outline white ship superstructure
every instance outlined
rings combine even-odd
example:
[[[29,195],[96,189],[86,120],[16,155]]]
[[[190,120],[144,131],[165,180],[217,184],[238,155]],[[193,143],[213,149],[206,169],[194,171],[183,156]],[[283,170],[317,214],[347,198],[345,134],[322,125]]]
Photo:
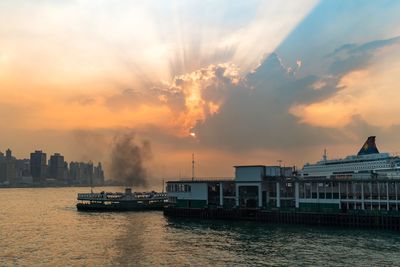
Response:
[[[301,177],[318,177],[320,178],[325,177],[327,178],[344,176],[349,175],[362,177],[363,175],[367,176],[373,174],[381,174],[390,177],[400,177],[400,157],[391,155],[388,153],[380,153],[376,147],[375,142],[375,136],[370,136],[362,147],[357,155],[348,156],[343,159],[336,159],[328,160],[325,152],[323,158],[323,159],[314,164],[305,164],[301,172]]]

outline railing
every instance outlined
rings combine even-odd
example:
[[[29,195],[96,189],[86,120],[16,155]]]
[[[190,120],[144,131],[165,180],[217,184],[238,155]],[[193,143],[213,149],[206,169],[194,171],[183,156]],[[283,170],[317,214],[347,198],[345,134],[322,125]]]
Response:
[[[167,193],[133,193],[129,195],[130,194],[118,193],[109,193],[105,192],[103,193],[78,193],[78,200],[118,200],[124,198],[125,196],[129,196],[134,199],[139,199],[143,200],[148,199],[163,199],[167,198]]]
[[[178,181],[188,181],[186,182],[195,181],[224,181],[228,180],[230,181],[234,181],[235,178],[233,177],[195,177],[193,178],[180,178],[175,180]]]

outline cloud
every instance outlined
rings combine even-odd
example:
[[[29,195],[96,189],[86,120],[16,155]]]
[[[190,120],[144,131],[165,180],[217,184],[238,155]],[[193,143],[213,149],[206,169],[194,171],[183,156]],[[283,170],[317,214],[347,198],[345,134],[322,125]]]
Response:
[[[390,39],[377,40],[371,41],[361,45],[354,45],[347,46],[345,45],[338,49],[341,51],[347,51],[348,54],[355,54],[360,53],[373,52],[377,50],[388,46],[400,44],[400,36],[395,36],[397,37],[389,38]],[[337,49],[336,51],[335,55],[336,53],[337,55]]]
[[[345,44],[338,48],[332,53],[327,56],[333,58],[333,62],[330,67],[331,73],[335,75],[342,75],[356,69],[361,69],[366,68],[368,64],[375,63],[373,62],[380,59],[378,58],[380,53],[385,53],[384,49],[389,49],[394,46],[400,46],[400,35],[392,38],[379,40],[370,41],[363,44]]]
[[[389,39],[372,41],[364,44],[350,44],[339,47],[331,56],[331,71],[318,76],[310,75],[299,78],[285,65],[280,57],[274,53],[270,55],[253,71],[243,78],[241,83],[233,85],[227,92],[226,100],[221,106],[218,113],[198,122],[194,130],[200,141],[207,146],[214,146],[232,150],[249,150],[261,148],[275,149],[282,148],[288,149],[301,148],[354,140],[354,136],[359,137],[354,130],[354,125],[362,123],[369,126],[363,128],[364,135],[369,135],[368,130],[375,131],[374,125],[387,125],[400,123],[393,114],[400,113],[394,101],[400,97],[400,93],[393,89],[393,84],[397,84],[395,72],[400,70],[400,66],[397,62],[400,57],[398,51],[399,37]]]
[[[157,98],[158,92],[154,92],[154,89],[150,89],[146,90],[136,91],[132,89],[125,89],[118,93],[114,94],[105,98],[105,105],[111,108],[116,110],[126,108],[136,109],[142,105],[161,105],[161,99]]]
[[[308,103],[329,97],[337,88],[316,91],[310,86],[317,81],[317,77],[311,76],[304,78],[298,79],[288,71],[277,54],[273,53],[267,57],[259,67],[249,74],[239,84],[232,84],[227,93],[226,100],[221,106],[219,112],[198,122],[194,130],[202,144],[230,150],[248,150],[264,148],[274,149],[281,148],[289,149],[332,142],[341,134],[337,132],[319,127],[313,127],[299,122],[295,116],[289,113],[290,107],[295,103]]]
[[[400,123],[399,119],[392,115],[400,112],[396,101],[400,96],[399,91],[395,89],[398,83],[397,73],[400,69],[399,58],[400,60],[400,36],[388,39],[371,41],[363,44],[349,44],[341,46],[330,55],[334,60],[331,66],[331,70],[336,84],[337,91],[327,98],[307,104],[298,104],[292,107],[291,112],[301,118],[302,122],[312,125],[328,127],[343,127],[351,122],[354,116],[359,116],[370,124],[385,127]],[[322,86],[321,80],[312,85],[315,88]],[[325,86],[322,87],[325,91]]]

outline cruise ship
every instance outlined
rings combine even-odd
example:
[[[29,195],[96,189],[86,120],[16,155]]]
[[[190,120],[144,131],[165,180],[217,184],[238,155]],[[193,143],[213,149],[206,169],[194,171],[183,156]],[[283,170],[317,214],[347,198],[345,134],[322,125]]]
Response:
[[[380,153],[376,146],[375,142],[376,136],[370,136],[366,141],[359,151],[357,155],[351,155],[341,159],[336,159],[328,160],[327,155],[325,150],[322,160],[314,164],[306,163],[300,173],[303,178],[313,178],[311,177],[320,178],[344,178],[349,177],[368,178],[374,175],[383,175],[389,177],[400,177],[400,157],[392,155],[388,153]]]

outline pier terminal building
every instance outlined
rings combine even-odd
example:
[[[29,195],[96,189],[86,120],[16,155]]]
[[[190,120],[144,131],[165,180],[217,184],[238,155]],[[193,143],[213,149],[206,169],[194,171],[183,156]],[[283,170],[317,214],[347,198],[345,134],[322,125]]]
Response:
[[[173,209],[251,209],[265,211],[292,212],[301,213],[358,214],[391,215],[395,216],[400,215],[400,161],[399,157],[379,152],[375,144],[375,137],[371,135],[365,143],[358,154],[341,159],[328,160],[325,152],[322,160],[314,164],[305,164],[302,170],[297,171],[290,167],[256,165],[246,166],[235,166],[235,176],[231,178],[182,179],[167,182],[167,192],[170,205]]]

